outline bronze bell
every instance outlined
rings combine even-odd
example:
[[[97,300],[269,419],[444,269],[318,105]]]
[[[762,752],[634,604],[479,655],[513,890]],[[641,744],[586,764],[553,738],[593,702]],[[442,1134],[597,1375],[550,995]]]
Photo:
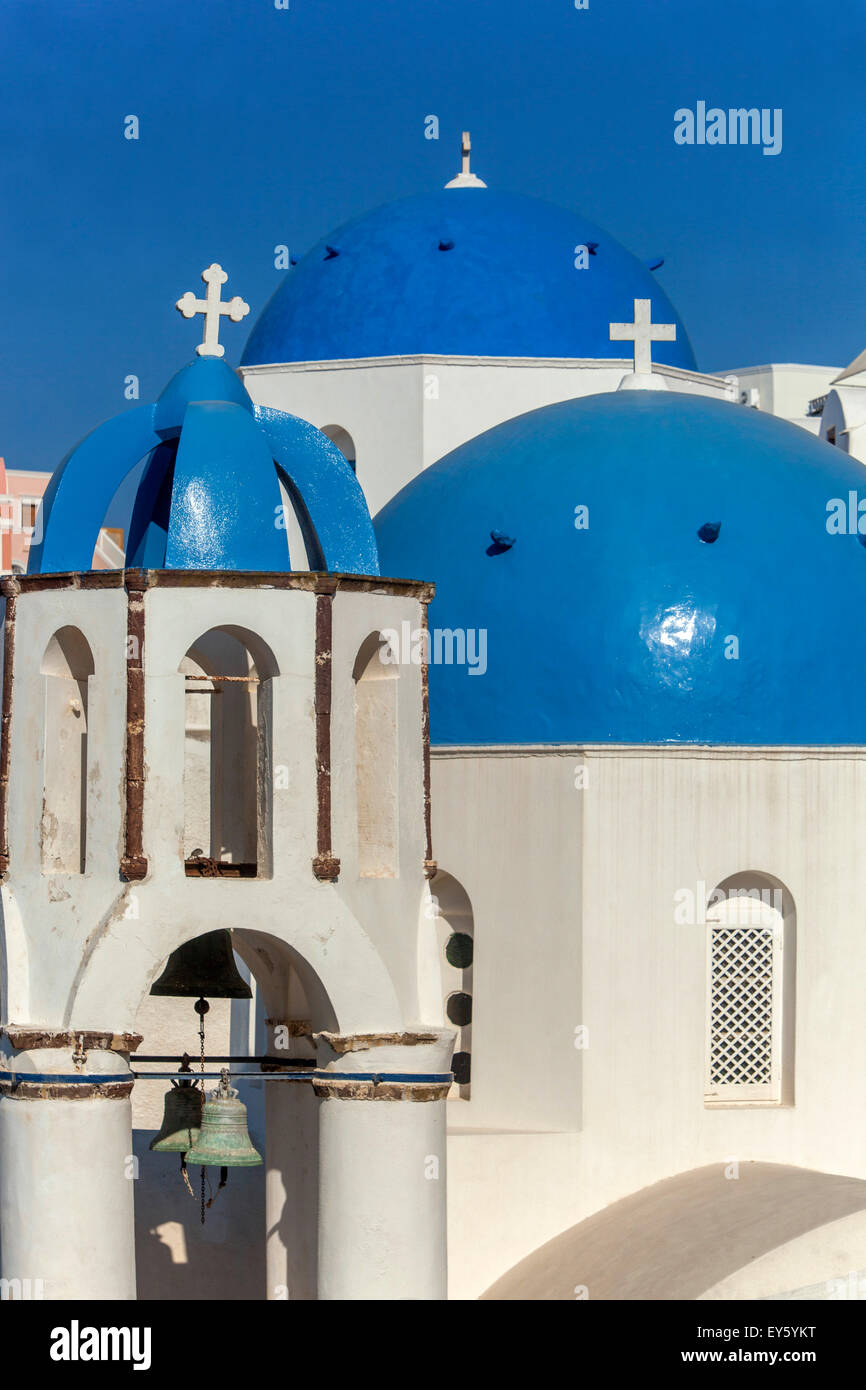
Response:
[[[151,988],[150,994],[158,996],[250,999],[253,992],[237,971],[231,944],[231,933],[227,930],[215,930],[186,942],[171,954],[162,973]]]
[[[172,1088],[165,1094],[163,1122],[159,1132],[150,1143],[149,1149],[156,1152],[175,1152],[186,1153],[198,1138],[201,1121],[201,1090],[188,1079],[178,1082],[172,1082]]]
[[[199,1133],[187,1156],[188,1165],[216,1166],[222,1168],[261,1165],[262,1159],[252,1144],[247,1130],[246,1107],[238,1098],[238,1092],[229,1085],[228,1069],[222,1068],[219,1088],[209,1093],[204,1105]]]

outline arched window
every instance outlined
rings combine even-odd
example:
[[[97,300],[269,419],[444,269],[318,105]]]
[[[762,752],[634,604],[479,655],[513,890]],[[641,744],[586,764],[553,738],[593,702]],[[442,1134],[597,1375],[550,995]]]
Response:
[[[55,633],[46,647],[41,664],[44,692],[43,792],[41,830],[41,860],[43,873],[84,873],[86,855],[88,764],[88,682],[94,671],[94,660],[88,642],[78,629],[68,626]]]
[[[356,451],[354,441],[348,431],[337,425],[328,425],[323,427],[321,431],[340,449],[354,471],[356,470]]]
[[[358,859],[360,875],[366,877],[395,877],[398,873],[398,753],[397,702],[399,666],[385,639],[378,633],[372,633],[359,649],[353,672],[355,684],[355,743]]]
[[[707,912],[708,947],[707,1072],[705,1100],[708,1105],[726,1103],[793,1104],[793,1081],[795,984],[795,912],[792,898],[780,882],[765,874],[747,873],[731,877],[713,891]]]
[[[470,1099],[472,1038],[474,943],[474,918],[470,899],[461,884],[448,873],[441,871],[434,876],[430,886],[437,912],[438,937],[445,993],[445,1014],[449,1024],[457,1030],[452,1065],[455,1081],[450,1098]]]
[[[184,857],[188,877],[270,877],[271,871],[272,772],[271,765],[271,680],[278,672],[272,653],[262,641],[241,628],[225,627],[212,629],[194,643],[179,666],[185,682]]]

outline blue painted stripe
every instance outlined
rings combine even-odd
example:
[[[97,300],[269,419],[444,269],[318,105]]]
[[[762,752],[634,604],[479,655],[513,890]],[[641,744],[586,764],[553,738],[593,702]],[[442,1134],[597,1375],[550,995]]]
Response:
[[[305,1070],[297,1073],[263,1072],[229,1072],[230,1078],[252,1080],[275,1078],[310,1081],[326,1080],[388,1082],[426,1084],[450,1084],[453,1078],[451,1073],[434,1074],[338,1072]],[[201,1080],[202,1073],[165,1073],[131,1072],[120,1074],[68,1074],[16,1073],[0,1073],[0,1083],[16,1085],[23,1082],[38,1084],[79,1084],[83,1085],[119,1083],[142,1079]],[[204,1072],[204,1080],[219,1080],[220,1072]]]
[[[53,1074],[1,1072],[0,1077],[0,1084],[9,1083],[16,1085],[23,1082],[39,1084],[80,1084],[84,1085],[128,1082],[134,1080],[133,1074],[129,1072],[121,1074]]]
[[[453,1077],[452,1073],[436,1074],[377,1073],[365,1073],[357,1072],[347,1073],[327,1071],[318,1071],[313,1073],[313,1080],[344,1080],[411,1083],[452,1083]]]

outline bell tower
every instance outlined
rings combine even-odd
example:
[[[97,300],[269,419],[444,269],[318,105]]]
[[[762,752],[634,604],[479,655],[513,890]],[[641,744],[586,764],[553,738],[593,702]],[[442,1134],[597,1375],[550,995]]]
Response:
[[[444,1114],[454,1033],[424,1001],[441,996],[428,882],[435,869],[430,841],[426,645],[402,649],[389,634],[425,631],[431,585],[382,577],[368,508],[351,467],[332,441],[301,419],[253,404],[218,344],[220,313],[237,322],[244,301],[217,302],[225,273],[210,266],[204,343],[153,404],[138,405],[94,431],[59,466],[49,486],[28,573],[1,581],[4,619],[0,775],[3,982],[0,1069],[0,1241],[3,1278],[42,1278],[46,1299],[136,1297],[130,1094],[136,1081],[136,1010],[149,991],[172,993],[202,970],[203,941],[240,954],[254,975],[266,1009],[274,1066],[266,1068],[268,1228],[281,1234],[262,1246],[269,1289],[290,1284],[293,1298],[440,1299],[445,1296]],[[121,478],[143,459],[123,570],[90,569],[94,542]],[[311,1055],[304,1077],[285,1075],[285,1038],[303,1035]],[[295,1170],[301,1149],[312,1177],[303,1188]],[[231,1073],[216,1101],[231,1102]]]

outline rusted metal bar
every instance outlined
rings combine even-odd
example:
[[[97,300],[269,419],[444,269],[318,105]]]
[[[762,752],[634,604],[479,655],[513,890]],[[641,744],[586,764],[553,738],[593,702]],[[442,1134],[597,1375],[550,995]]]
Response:
[[[317,793],[317,853],[313,861],[313,872],[318,880],[335,882],[339,876],[340,860],[332,853],[331,776],[331,710],[332,674],[333,597],[337,587],[336,579],[320,577],[316,601],[315,630],[315,698]]]
[[[121,861],[121,874],[128,882],[144,879],[148,866],[143,851],[143,808],[145,777],[144,754],[144,718],[145,710],[144,665],[145,618],[144,597],[149,584],[148,571],[128,570],[124,574],[127,593],[127,663],[125,852]]]
[[[437,871],[437,864],[433,858],[432,839],[431,772],[430,749],[429,676],[428,605],[425,600],[422,604],[422,627],[424,635],[422,646],[423,659],[421,669],[422,701],[423,794],[425,835],[425,851],[424,874],[427,879],[432,879]]]

